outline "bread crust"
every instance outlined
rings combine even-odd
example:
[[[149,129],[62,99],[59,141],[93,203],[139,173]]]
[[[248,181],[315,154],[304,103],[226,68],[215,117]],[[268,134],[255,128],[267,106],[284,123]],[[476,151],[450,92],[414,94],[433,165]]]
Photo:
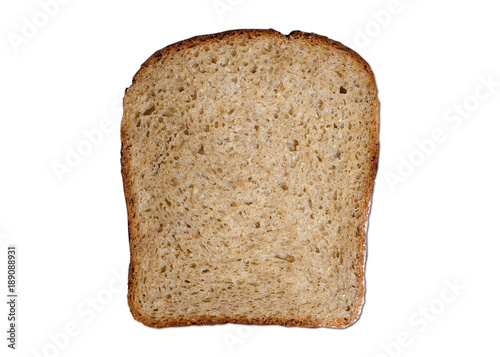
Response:
[[[135,299],[137,284],[137,278],[135,268],[137,264],[137,251],[136,246],[137,228],[136,215],[132,198],[131,178],[129,176],[130,157],[124,154],[126,149],[130,144],[122,119],[121,136],[121,170],[127,210],[130,252],[130,256],[128,292],[128,302],[131,313],[136,320],[148,326],[158,328],[174,326],[203,325],[209,325],[230,323],[264,325],[274,325],[312,327],[328,327],[343,328],[352,325],[359,317],[362,311],[365,293],[366,237],[366,232],[371,200],[378,166],[379,146],[379,102],[377,98],[373,105],[373,121],[377,127],[372,132],[373,137],[371,141],[372,145],[371,169],[369,173],[369,184],[365,196],[363,219],[358,226],[358,231],[360,239],[359,252],[363,263],[358,265],[356,275],[360,286],[356,299],[356,311],[348,318],[326,319],[302,319],[290,316],[289,318],[270,317],[254,318],[247,317],[194,315],[174,318],[165,318],[158,320],[141,315],[137,307]],[[329,46],[337,50],[344,52],[359,63],[370,76],[370,85],[376,99],[377,89],[374,75],[369,65],[358,53],[338,42],[321,35],[299,31],[293,31],[288,35],[284,35],[274,29],[241,29],[206,35],[196,36],[167,46],[157,51],[144,62],[133,78],[132,86],[140,79],[147,67],[157,62],[169,53],[193,47],[202,44],[215,43],[221,39],[243,37],[251,38],[263,36],[274,37],[300,38],[315,44]],[[125,91],[125,98],[129,87]],[[123,120],[126,114],[124,110]]]

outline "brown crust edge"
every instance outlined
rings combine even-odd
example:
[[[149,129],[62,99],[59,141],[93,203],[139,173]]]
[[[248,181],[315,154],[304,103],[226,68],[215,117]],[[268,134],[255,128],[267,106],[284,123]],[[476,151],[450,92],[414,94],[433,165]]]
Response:
[[[291,318],[266,317],[258,318],[198,316],[192,316],[180,318],[164,318],[160,320],[154,320],[141,315],[136,306],[134,299],[134,291],[136,283],[135,267],[137,263],[133,237],[137,237],[137,232],[134,222],[133,204],[131,197],[131,182],[128,176],[129,161],[124,154],[125,145],[127,139],[122,125],[121,130],[121,170],[127,210],[130,253],[130,259],[127,297],[130,310],[135,319],[147,326],[157,328],[178,326],[223,324],[228,323],[264,325],[276,325],[306,327],[327,327],[344,328],[350,326],[357,321],[362,311],[365,293],[366,233],[365,225],[367,225],[376,174],[378,168],[379,146],[379,115],[380,105],[377,95],[377,89],[374,75],[369,65],[358,53],[339,42],[314,33],[307,33],[300,31],[293,31],[288,35],[284,35],[274,29],[242,29],[222,32],[213,34],[197,36],[172,44],[157,51],[144,62],[133,78],[132,85],[138,80],[142,73],[143,69],[156,62],[167,53],[193,47],[201,43],[213,40],[219,40],[226,37],[241,36],[253,37],[266,35],[273,36],[284,36],[288,38],[302,38],[315,43],[331,46],[346,53],[353,58],[367,71],[371,78],[370,82],[376,99],[373,110],[373,119],[376,124],[376,129],[373,133],[373,140],[371,173],[369,175],[369,186],[365,196],[364,211],[363,218],[358,227],[361,241],[360,248],[363,263],[358,266],[358,280],[360,288],[356,300],[356,310],[349,319],[337,319],[325,321]],[[126,115],[124,110],[122,124]],[[125,95],[130,87],[125,90]]]

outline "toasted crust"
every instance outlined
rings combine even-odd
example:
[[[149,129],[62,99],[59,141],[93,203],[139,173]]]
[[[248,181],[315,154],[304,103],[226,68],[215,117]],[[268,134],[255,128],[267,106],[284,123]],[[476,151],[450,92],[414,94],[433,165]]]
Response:
[[[364,275],[366,256],[366,227],[368,220],[370,205],[378,163],[379,147],[378,138],[379,104],[378,99],[374,105],[373,113],[376,125],[373,131],[371,167],[369,188],[365,194],[364,219],[358,227],[361,241],[360,254],[363,258],[363,263],[356,267],[360,286],[356,299],[357,313],[348,319],[321,320],[317,319],[298,319],[293,316],[286,318],[267,317],[257,318],[252,318],[228,316],[220,317],[197,315],[191,316],[187,315],[181,318],[165,318],[157,320],[141,315],[136,305],[137,287],[137,274],[135,268],[138,264],[136,247],[137,227],[136,214],[132,200],[131,176],[129,178],[130,157],[124,154],[124,149],[131,144],[127,133],[122,126],[121,135],[121,170],[127,209],[130,251],[128,302],[133,317],[147,326],[158,328],[173,326],[208,325],[230,323],[264,325],[275,325],[313,327],[329,327],[344,328],[354,323],[360,316],[365,294]],[[353,50],[338,42],[317,34],[294,31],[288,35],[284,35],[272,29],[243,29],[193,37],[167,46],[157,51],[144,62],[133,78],[132,85],[138,81],[143,75],[145,68],[159,61],[167,54],[196,46],[202,44],[216,44],[220,39],[243,37],[250,38],[262,36],[274,37],[301,38],[313,43],[325,45],[344,52],[359,63],[371,77],[370,84],[372,90],[377,93],[374,75],[368,63]]]

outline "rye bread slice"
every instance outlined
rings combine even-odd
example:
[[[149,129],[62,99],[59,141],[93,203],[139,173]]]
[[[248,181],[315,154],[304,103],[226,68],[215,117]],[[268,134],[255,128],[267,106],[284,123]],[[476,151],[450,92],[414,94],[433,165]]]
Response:
[[[121,128],[122,150],[122,171],[129,223],[130,260],[128,301],[134,319],[153,327],[228,323],[345,327],[351,325],[360,315],[364,297],[364,269],[366,250],[366,226],[378,159],[379,105],[374,77],[370,67],[357,53],[337,42],[315,34],[295,31],[286,36],[274,30],[236,30],[188,39],[163,48],[151,56],[134,76],[132,85],[126,90]]]

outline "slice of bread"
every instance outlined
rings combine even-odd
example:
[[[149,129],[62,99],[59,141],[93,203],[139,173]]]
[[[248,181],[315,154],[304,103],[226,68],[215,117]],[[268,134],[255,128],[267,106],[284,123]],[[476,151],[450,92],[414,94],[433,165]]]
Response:
[[[369,65],[355,52],[339,43],[319,35],[295,31],[287,36],[273,30],[239,30],[192,38],[166,47],[152,55],[136,74],[124,97],[124,111],[121,129],[122,147],[122,170],[128,215],[131,255],[128,300],[134,319],[153,327],[228,323],[347,327],[359,317],[364,298],[365,233],[378,159],[379,105],[374,77]]]

